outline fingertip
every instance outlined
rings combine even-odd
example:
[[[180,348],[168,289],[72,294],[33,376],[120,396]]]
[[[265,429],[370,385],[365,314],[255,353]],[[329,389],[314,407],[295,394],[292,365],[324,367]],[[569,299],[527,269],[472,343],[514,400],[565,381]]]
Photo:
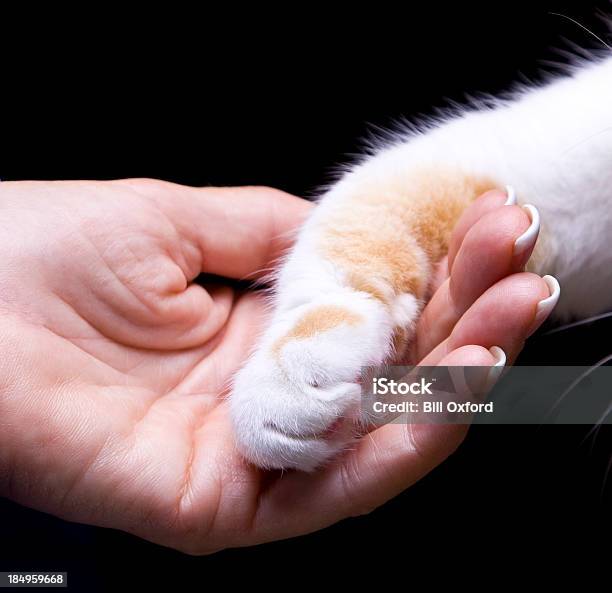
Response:
[[[489,349],[479,345],[464,345],[453,350],[441,359],[437,366],[491,366],[497,363],[498,359]]]
[[[507,190],[497,189],[493,189],[484,193],[473,201],[467,209],[463,213],[456,225],[453,231],[450,242],[448,254],[449,270],[452,270],[456,256],[460,248],[466,234],[469,230],[481,217],[490,212],[496,210],[505,205],[509,197]]]
[[[227,285],[213,284],[199,285],[194,283],[188,286],[184,292],[171,298],[171,306],[176,316],[176,328],[177,334],[176,347],[184,348],[197,346],[209,340],[221,330],[229,318],[235,295],[234,289]]]
[[[539,301],[536,307],[536,311],[532,325],[529,331],[529,335],[533,334],[546,320],[550,315],[558,303],[561,293],[561,287],[557,279],[553,276],[549,275],[545,275],[541,279],[546,285],[548,290],[548,294],[546,297]]]
[[[540,230],[540,215],[538,209],[534,206],[530,204],[522,205],[522,209],[529,218],[529,225],[525,231],[515,240],[513,251],[516,269],[521,268],[525,265],[531,254],[534,248],[538,238]]]
[[[453,350],[467,344],[479,344],[488,348],[498,346],[504,351],[510,361],[514,360],[532,330],[538,309],[538,304],[552,296],[548,283],[536,274],[525,272],[519,272],[503,278],[485,292],[466,312],[454,328],[449,339],[448,348]]]
[[[516,240],[528,231],[531,221],[526,211],[518,206],[506,206],[484,214],[467,231],[455,259],[450,277],[450,289],[452,298],[463,311],[491,286],[510,274],[522,270],[530,255],[535,244],[536,234],[531,245],[527,245],[517,254],[515,250]]]

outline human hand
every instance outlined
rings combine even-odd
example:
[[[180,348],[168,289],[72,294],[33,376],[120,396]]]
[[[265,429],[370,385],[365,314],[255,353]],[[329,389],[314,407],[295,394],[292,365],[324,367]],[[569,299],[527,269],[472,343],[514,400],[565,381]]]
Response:
[[[260,292],[238,291],[222,283],[200,286],[191,282],[202,272],[230,278],[256,277],[270,267],[290,242],[290,232],[308,215],[309,203],[268,188],[195,189],[147,179],[110,182],[0,183],[0,245],[4,254],[0,284],[0,493],[22,503],[68,519],[126,530],[153,541],[196,554],[302,534],[376,507],[424,475],[454,450],[465,434],[464,426],[383,426],[360,441],[356,448],[315,474],[263,472],[245,463],[235,450],[224,396],[233,373],[242,363],[265,319],[265,303]],[[458,226],[452,243],[450,280],[443,281],[422,316],[413,353],[425,364],[490,365],[496,361],[487,349],[496,344],[513,360],[532,327],[536,304],[550,294],[546,285],[538,276],[516,273],[524,263],[509,257],[513,241],[529,226],[528,217],[517,207],[500,207],[506,196],[499,192],[478,199]]]

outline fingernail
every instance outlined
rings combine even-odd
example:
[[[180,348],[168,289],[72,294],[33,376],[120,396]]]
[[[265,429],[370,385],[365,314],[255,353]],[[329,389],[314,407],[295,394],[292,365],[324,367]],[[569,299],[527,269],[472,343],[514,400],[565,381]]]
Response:
[[[516,193],[512,185],[507,185],[506,184],[505,189],[507,195],[507,199],[505,203],[503,204],[506,206],[516,205],[517,204]]]
[[[455,393],[458,400],[463,402],[471,400],[474,391],[468,384],[465,375],[470,369],[470,367],[450,366],[448,369],[449,375],[454,387]]]
[[[534,247],[540,230],[540,217],[539,212],[535,206],[527,204],[522,206],[522,207],[527,213],[531,221],[529,228],[520,236],[516,240],[514,246],[514,256],[517,257],[522,255],[527,251]]]
[[[550,275],[542,276],[542,278],[549,288],[550,296],[539,302],[536,308],[536,313],[530,330],[528,335],[532,335],[548,317],[555,307],[559,299],[561,290],[560,285],[556,278]]]
[[[504,369],[507,360],[504,350],[497,346],[493,346],[488,350],[496,360],[495,364],[490,368],[485,385],[485,393],[491,390],[499,379]]]
[[[488,367],[484,366],[470,367],[448,367],[449,373],[454,385],[457,396],[463,401],[483,401],[486,397],[488,393],[498,380],[504,369],[506,362],[506,356],[504,351],[498,346],[493,346],[489,350],[495,360],[494,364]],[[474,386],[469,388],[468,384]]]

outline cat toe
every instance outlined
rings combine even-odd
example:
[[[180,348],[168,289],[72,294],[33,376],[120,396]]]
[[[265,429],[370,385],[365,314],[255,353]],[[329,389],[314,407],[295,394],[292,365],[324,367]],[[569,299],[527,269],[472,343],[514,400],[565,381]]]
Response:
[[[243,456],[259,467],[270,469],[292,469],[311,471],[322,465],[341,451],[354,438],[356,421],[359,415],[361,390],[359,384],[346,382],[321,386],[317,386],[289,379],[269,360],[267,365],[253,359],[237,376],[230,401],[231,411],[235,428],[237,445]]]

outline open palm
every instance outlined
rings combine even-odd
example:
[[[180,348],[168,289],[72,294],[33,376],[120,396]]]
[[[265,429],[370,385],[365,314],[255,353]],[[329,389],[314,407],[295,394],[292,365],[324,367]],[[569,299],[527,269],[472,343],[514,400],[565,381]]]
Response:
[[[264,188],[194,189],[146,179],[110,182],[0,183],[0,245],[3,256],[0,284],[0,493],[25,504],[69,519],[126,530],[153,541],[197,554],[289,536],[318,529],[346,516],[368,511],[410,484],[446,457],[462,439],[464,426],[383,427],[330,466],[314,474],[262,472],[246,464],[235,451],[225,398],[233,374],[244,360],[265,320],[265,302],[256,291],[238,291],[222,281],[201,285],[191,282],[202,272],[225,278],[255,277],[267,271],[291,241],[291,233],[307,215],[310,204],[278,191]],[[452,275],[458,277],[453,286],[442,274],[438,291],[423,317],[416,348],[427,363],[491,365],[493,358],[487,349],[498,344],[513,358],[531,329],[536,303],[549,295],[541,278],[519,272],[525,261],[514,261],[506,248],[530,223],[519,207],[502,208],[499,192],[477,202],[454,238]],[[489,236],[499,255],[487,256],[480,279],[467,279],[460,268],[474,266],[474,253]],[[504,315],[504,306],[512,306],[512,315]],[[494,314],[497,323],[485,323]]]

